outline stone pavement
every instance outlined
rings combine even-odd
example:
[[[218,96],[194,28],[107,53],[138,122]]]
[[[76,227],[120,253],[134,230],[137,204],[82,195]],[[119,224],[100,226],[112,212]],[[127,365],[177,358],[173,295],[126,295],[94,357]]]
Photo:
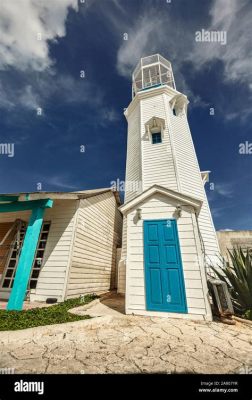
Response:
[[[96,317],[91,319],[72,323],[34,328],[22,331],[8,332],[0,332],[0,368],[15,368],[15,373],[152,373],[189,373],[228,373],[252,371],[252,326],[239,322],[234,326],[227,325],[216,322],[204,322],[185,320],[129,316],[123,315],[122,298],[116,296],[99,301],[95,300],[91,305],[78,307],[77,314],[88,314]]]

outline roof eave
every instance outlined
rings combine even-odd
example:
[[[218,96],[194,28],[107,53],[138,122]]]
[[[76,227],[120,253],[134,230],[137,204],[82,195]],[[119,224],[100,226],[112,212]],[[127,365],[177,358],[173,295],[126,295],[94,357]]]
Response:
[[[123,214],[127,213],[129,210],[135,207],[140,203],[144,201],[149,197],[157,193],[163,194],[163,195],[183,203],[180,205],[186,205],[191,206],[195,209],[197,213],[199,213],[202,205],[203,203],[202,201],[196,198],[189,196],[185,194],[174,191],[158,185],[153,185],[153,186],[149,188],[136,197],[120,207],[119,208],[119,209],[122,213]]]
[[[49,198],[56,200],[75,200],[88,198],[96,196],[104,193],[111,192],[114,194],[118,207],[121,205],[120,195],[116,190],[110,187],[111,188],[104,188],[100,189],[88,190],[72,192],[49,192],[44,191],[34,192],[24,192],[7,194],[7,193],[1,195],[4,196],[17,196],[19,201],[31,200],[35,200]]]

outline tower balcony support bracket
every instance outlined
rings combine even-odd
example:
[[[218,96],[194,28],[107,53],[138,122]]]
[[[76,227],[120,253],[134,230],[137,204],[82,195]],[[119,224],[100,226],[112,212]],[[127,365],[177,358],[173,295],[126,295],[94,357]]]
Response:
[[[172,110],[176,110],[175,111],[176,116],[180,116],[188,114],[187,113],[187,106],[189,102],[187,96],[186,96],[183,94],[179,93],[174,96],[173,97],[170,101],[170,106]]]

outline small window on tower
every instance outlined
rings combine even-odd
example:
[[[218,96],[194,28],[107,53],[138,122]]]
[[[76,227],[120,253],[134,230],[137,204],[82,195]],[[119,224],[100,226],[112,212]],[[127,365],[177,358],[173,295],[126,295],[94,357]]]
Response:
[[[176,110],[177,109],[173,108],[173,115],[176,116],[177,114],[176,115]]]
[[[152,133],[152,144],[157,144],[162,142],[161,132],[157,132],[159,133]]]

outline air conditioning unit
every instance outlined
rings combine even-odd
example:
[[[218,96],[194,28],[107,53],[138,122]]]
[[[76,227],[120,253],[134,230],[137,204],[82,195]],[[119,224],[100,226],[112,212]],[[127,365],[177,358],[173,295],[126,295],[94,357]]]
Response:
[[[208,278],[208,285],[209,291],[211,295],[213,303],[213,313],[221,317],[226,317],[230,316],[234,314],[234,311],[229,291],[226,283],[220,280],[212,278]]]

